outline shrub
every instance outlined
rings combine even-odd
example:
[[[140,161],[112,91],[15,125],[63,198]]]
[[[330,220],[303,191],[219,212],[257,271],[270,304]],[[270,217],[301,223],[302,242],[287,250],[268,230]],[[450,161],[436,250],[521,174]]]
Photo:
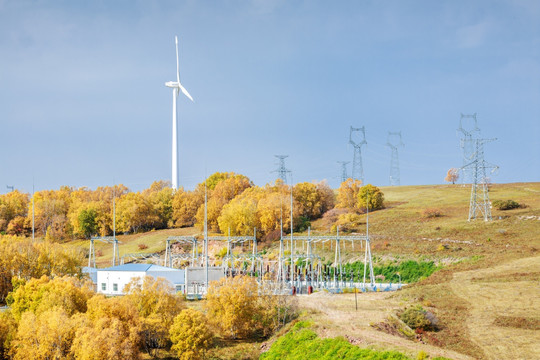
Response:
[[[509,210],[513,209],[518,208],[521,206],[519,203],[513,200],[496,200],[492,202],[492,204],[496,209],[501,210]]]
[[[205,352],[212,345],[213,335],[207,325],[207,320],[202,312],[192,309],[184,309],[180,314],[175,317],[174,322],[170,329],[170,336],[173,344],[172,349],[180,359],[197,359],[204,358]]]
[[[442,217],[443,215],[440,209],[434,208],[427,208],[422,211],[422,216],[426,218],[433,218]]]
[[[149,247],[145,244],[139,244],[138,246],[139,250],[144,250],[148,248]]]
[[[404,310],[400,315],[400,319],[410,327],[413,329],[432,330],[436,330],[437,328],[438,320],[434,314],[429,311],[424,310],[419,304],[418,306],[410,307]]]

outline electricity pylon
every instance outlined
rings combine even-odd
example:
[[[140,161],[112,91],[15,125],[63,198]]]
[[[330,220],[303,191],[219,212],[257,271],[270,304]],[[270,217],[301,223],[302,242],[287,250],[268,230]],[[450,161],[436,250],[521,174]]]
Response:
[[[497,139],[474,139],[474,146],[475,150],[473,154],[473,161],[461,168],[462,170],[467,169],[472,173],[472,182],[470,204],[468,222],[477,218],[478,213],[482,213],[485,222],[492,220],[491,211],[491,204],[489,200],[488,178],[486,173],[486,169],[492,169],[492,173],[498,169],[498,166],[489,163],[484,160],[484,144],[488,142],[494,141]]]
[[[398,146],[404,146],[404,143],[402,142],[401,131],[397,132],[388,132],[387,144],[385,144],[391,148],[390,178],[389,176],[391,186],[400,186],[400,173],[398,153]],[[398,137],[400,141],[395,144],[391,142],[391,139]]]
[[[349,144],[353,145],[354,149],[353,161],[352,172],[352,176],[351,176],[353,180],[360,180],[363,184],[364,180],[364,176],[361,152],[361,146],[367,144],[365,137],[365,127],[355,128],[351,126],[350,129]],[[353,132],[362,132],[362,138],[360,142],[353,141]]]
[[[457,131],[462,133],[463,137],[461,138],[460,145],[462,149],[463,153],[463,162],[462,183],[467,183],[469,180],[472,184],[472,170],[464,167],[473,161],[475,152],[474,143],[473,137],[475,133],[480,134],[480,129],[477,123],[476,113],[472,114],[465,114],[461,113],[459,128],[458,127]],[[471,129],[467,129],[463,127],[463,119],[471,119],[474,123],[474,127]]]
[[[341,183],[345,182],[348,178],[347,168],[346,166],[351,162],[345,161],[338,161],[339,164],[341,164]]]
[[[280,160],[278,164],[279,168],[271,172],[277,172],[278,174],[278,178],[280,178],[283,182],[285,185],[287,182],[287,174],[290,173],[290,170],[286,169],[285,164],[285,160],[283,160],[289,156],[287,155],[273,155]]]

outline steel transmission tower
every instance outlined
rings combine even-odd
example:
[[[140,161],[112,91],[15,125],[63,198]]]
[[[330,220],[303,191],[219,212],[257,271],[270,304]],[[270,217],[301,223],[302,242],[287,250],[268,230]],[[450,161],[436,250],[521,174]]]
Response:
[[[400,186],[400,173],[398,153],[398,146],[404,146],[404,143],[402,142],[401,131],[398,132],[388,132],[387,143],[386,145],[390,147],[392,152],[391,153],[390,175],[389,180],[390,178],[390,186]],[[395,144],[390,140],[400,138]]]
[[[348,178],[347,168],[346,166],[351,162],[345,161],[338,161],[339,164],[341,164],[341,183],[345,182]]]
[[[463,153],[463,162],[462,183],[473,182],[472,175],[472,169],[466,168],[464,167],[470,163],[474,160],[475,152],[475,146],[473,136],[475,132],[478,133],[480,132],[477,122],[476,113],[472,114],[460,114],[460,122],[459,127],[457,131],[462,133],[463,137],[461,138],[460,145],[462,149]],[[469,130],[463,127],[463,119],[471,119],[474,123],[474,127]]]
[[[487,176],[486,169],[490,169],[493,174],[498,168],[498,166],[488,163],[484,159],[484,144],[488,142],[494,141],[497,139],[474,139],[474,146],[473,161],[461,168],[463,170],[469,170],[472,175],[472,182],[470,204],[468,221],[476,219],[479,213],[483,213],[484,221],[492,220],[491,211],[491,205],[489,200],[488,185],[489,178]]]
[[[351,176],[353,180],[360,180],[363,184],[364,180],[364,176],[361,152],[361,146],[367,144],[365,137],[365,127],[355,128],[351,126],[350,129],[349,144],[353,145],[354,149],[353,162],[352,172],[352,176]],[[358,142],[353,141],[353,133],[356,131],[362,133],[362,141]]]
[[[290,170],[286,169],[285,164],[285,158],[289,157],[287,156],[289,155],[274,155],[275,157],[279,159],[278,167],[279,168],[271,172],[277,172],[278,174],[278,178],[282,179],[283,183],[286,184],[287,182],[287,174],[290,173]]]

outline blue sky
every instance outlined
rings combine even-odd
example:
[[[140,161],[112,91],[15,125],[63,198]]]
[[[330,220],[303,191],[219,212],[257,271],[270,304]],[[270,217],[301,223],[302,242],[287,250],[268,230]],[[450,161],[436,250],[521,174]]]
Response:
[[[180,131],[180,184],[189,189],[214,171],[235,171],[246,175],[260,186],[275,179],[275,154],[289,154],[285,165],[293,171],[294,182],[327,179],[331,186],[338,187],[341,160],[352,160],[352,148],[347,145],[349,126],[365,126],[368,145],[362,148],[366,181],[381,186],[389,185],[390,149],[385,146],[388,131],[401,131],[405,146],[399,149],[401,184],[442,184],[448,168],[463,165],[457,132],[460,114],[476,113],[483,138],[499,138],[485,147],[486,160],[501,167],[493,182],[540,181],[540,1],[532,1],[245,1],[0,1],[0,194],[7,191],[6,184],[29,192],[34,178],[36,189],[53,189],[63,185],[96,187],[117,182],[139,191],[156,179],[170,180],[172,93],[163,83],[176,79],[174,36],[180,37],[180,74],[182,83],[195,99],[195,103],[179,97]]]

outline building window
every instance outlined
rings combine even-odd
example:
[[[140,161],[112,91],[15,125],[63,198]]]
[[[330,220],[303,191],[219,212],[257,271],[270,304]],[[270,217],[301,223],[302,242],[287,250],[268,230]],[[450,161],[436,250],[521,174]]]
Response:
[[[118,284],[114,283],[113,286],[113,291],[116,292],[118,291]]]
[[[106,291],[106,283],[102,283],[101,285],[102,291]]]

